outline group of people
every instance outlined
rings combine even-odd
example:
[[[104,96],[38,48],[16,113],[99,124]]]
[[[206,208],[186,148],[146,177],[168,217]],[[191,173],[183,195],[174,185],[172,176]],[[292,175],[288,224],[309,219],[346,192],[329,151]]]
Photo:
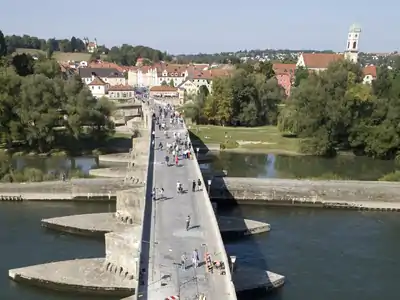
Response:
[[[199,253],[197,249],[194,249],[192,253],[192,258],[191,256],[192,262],[192,266],[195,268],[197,268],[199,264]],[[187,258],[186,253],[183,253],[181,257],[181,268],[184,270],[186,270],[187,266],[186,261],[187,263]]]
[[[184,135],[178,130],[172,133],[172,141],[165,142],[165,146],[160,142],[157,149],[161,151],[166,150],[165,163],[170,167],[170,155],[178,167],[180,159],[191,159],[191,149],[192,149],[189,137],[187,131]],[[169,105],[158,108],[158,117],[154,117],[159,130],[164,132],[164,136],[169,140],[169,138],[167,130],[172,128],[179,129],[179,127],[183,126],[183,120],[177,112]],[[193,268],[197,268],[199,263],[199,254],[197,249],[194,249],[191,256]],[[202,182],[200,178],[192,180],[192,192],[200,191],[202,188]],[[153,188],[153,199],[156,200],[164,197],[164,188],[159,189]],[[181,257],[181,268],[186,271],[187,265],[187,258],[186,253],[183,253]],[[177,181],[176,186],[177,193],[180,194],[184,193],[184,189],[183,184],[179,181]],[[191,230],[191,217],[189,214],[186,219],[186,231]],[[155,131],[152,132],[153,138],[153,148],[155,144]],[[166,125],[168,116],[169,118],[169,126]]]

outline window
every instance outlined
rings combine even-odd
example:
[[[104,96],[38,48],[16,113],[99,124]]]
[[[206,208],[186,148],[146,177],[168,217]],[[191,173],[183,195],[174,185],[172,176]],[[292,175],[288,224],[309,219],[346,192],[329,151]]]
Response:
[[[357,47],[357,42],[354,41],[353,44],[353,49],[356,49]]]
[[[119,92],[117,92],[117,96],[119,99],[120,96]]]
[[[100,86],[98,86],[98,90],[100,90]]]

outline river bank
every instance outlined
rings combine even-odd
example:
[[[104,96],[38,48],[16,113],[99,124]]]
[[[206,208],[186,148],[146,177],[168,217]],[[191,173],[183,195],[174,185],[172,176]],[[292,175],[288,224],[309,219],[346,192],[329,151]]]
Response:
[[[400,185],[392,182],[374,181],[360,181],[320,180],[316,181],[310,180],[249,178],[222,177],[224,178],[213,178],[211,185],[211,199],[223,206],[240,204],[251,205],[294,206],[301,206],[325,208],[331,208],[367,210],[400,211]]]
[[[95,178],[91,179],[74,179],[66,181],[51,181],[43,182],[21,183],[6,183],[0,184],[0,201],[86,201],[115,201],[117,191],[143,186],[143,184],[136,184],[131,181],[125,181],[119,178]]]
[[[260,153],[274,153],[281,154],[302,155],[299,151],[299,139],[282,135],[279,131],[276,126],[248,127],[230,127],[207,125],[191,125],[189,128],[192,141],[197,140],[204,144],[217,143],[221,145],[221,150],[233,152]]]

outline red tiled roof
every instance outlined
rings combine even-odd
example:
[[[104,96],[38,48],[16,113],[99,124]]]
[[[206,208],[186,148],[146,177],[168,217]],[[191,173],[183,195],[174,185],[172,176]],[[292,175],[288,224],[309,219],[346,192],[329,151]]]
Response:
[[[114,63],[107,62],[103,62],[93,61],[88,64],[89,69],[90,68],[112,68],[116,69],[120,72],[123,72],[124,70],[124,68]]]
[[[320,53],[319,53],[304,53],[302,54],[306,68],[313,69],[326,69],[330,63],[337,61],[344,58],[343,54]]]
[[[182,77],[182,73],[183,73],[187,70],[187,66],[186,65],[174,64],[164,63],[157,67],[158,76],[162,76],[162,74],[165,70],[168,74],[168,77]]]
[[[376,78],[377,74],[377,71],[376,66],[372,65],[368,66],[367,66],[363,68],[363,72],[364,76],[370,75],[374,78]]]
[[[100,85],[102,86],[107,84],[100,78],[99,77],[95,77],[93,81],[88,84],[89,86],[93,86],[96,85],[96,86]]]
[[[132,86],[128,85],[113,85],[115,86],[110,86],[108,90],[111,91],[134,91],[134,88]]]
[[[276,75],[277,74],[290,74],[294,75],[296,68],[296,64],[275,63],[274,63],[273,65],[273,69]]]
[[[176,92],[179,90],[175,87],[167,86],[152,86],[154,87],[150,88],[150,92]]]
[[[199,71],[194,72],[194,73],[192,76],[193,79],[200,79],[211,80],[215,78],[222,77],[230,76],[233,72],[233,70],[223,69],[213,69],[209,70]]]

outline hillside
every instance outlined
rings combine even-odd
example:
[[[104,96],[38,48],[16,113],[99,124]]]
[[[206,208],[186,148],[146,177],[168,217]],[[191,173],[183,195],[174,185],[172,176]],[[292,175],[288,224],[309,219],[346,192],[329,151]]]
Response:
[[[91,55],[90,53],[68,52],[54,51],[53,56],[53,58],[57,60],[58,61],[86,61],[90,60]],[[24,53],[32,55],[45,55],[47,54],[43,51],[39,49],[38,49],[17,48],[15,52],[19,54]],[[107,57],[107,55],[101,55],[102,60],[103,59]]]

